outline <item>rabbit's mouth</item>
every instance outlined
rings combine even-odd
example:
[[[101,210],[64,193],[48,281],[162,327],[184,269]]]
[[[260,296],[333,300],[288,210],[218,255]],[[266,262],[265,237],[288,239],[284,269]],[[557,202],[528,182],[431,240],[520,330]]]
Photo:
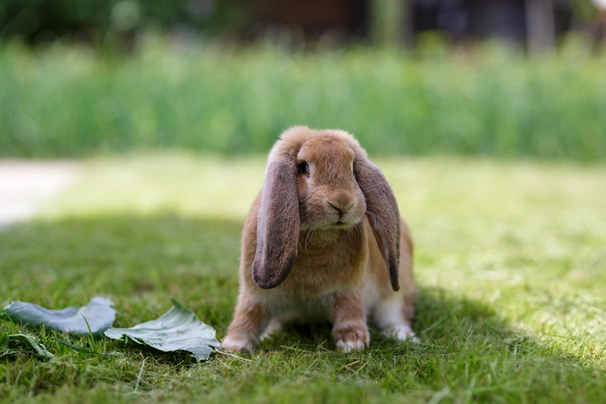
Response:
[[[335,230],[347,230],[355,226],[356,223],[348,222],[346,222],[339,220],[335,222],[329,222],[324,224],[317,227],[315,228],[318,230],[330,231]]]
[[[308,220],[304,221],[301,225],[301,231],[316,231],[321,230],[325,231],[340,230],[348,230],[354,227],[359,224],[362,219],[358,219],[353,217],[335,217],[333,218],[324,218],[321,220]]]
[[[354,221],[350,220],[344,221],[342,219],[338,219],[337,221],[330,224],[327,227],[335,229],[348,229],[354,227],[360,221]]]

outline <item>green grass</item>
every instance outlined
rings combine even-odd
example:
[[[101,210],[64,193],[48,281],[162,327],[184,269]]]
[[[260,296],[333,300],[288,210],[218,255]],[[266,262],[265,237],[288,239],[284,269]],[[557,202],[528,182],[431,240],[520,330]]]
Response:
[[[532,157],[548,160],[600,161],[606,158],[606,92],[605,57],[589,59],[582,46],[565,46],[558,55],[546,55],[529,60],[504,47],[492,46],[452,54],[428,45],[410,54],[357,49],[335,52],[290,53],[266,47],[231,49],[210,43],[186,49],[171,47],[162,41],[148,38],[134,54],[126,58],[96,53],[90,49],[55,45],[33,52],[15,44],[0,44],[0,155],[32,157],[78,157],[139,149],[183,149],[222,154],[265,152],[282,130],[295,124],[346,129],[356,134],[371,153],[388,155],[427,155],[462,154],[509,158]]]
[[[334,352],[328,325],[302,326],[287,330],[251,354],[238,357],[217,353],[207,363],[196,363],[186,354],[165,354],[116,341],[58,336],[81,346],[112,355],[81,354],[55,341],[52,334],[0,320],[0,333],[32,333],[59,359],[47,363],[27,354],[0,359],[0,402],[185,402],[256,403],[442,402],[601,403],[606,389],[606,249],[606,166],[493,162],[486,160],[431,158],[378,160],[398,196],[402,211],[411,226],[416,244],[416,275],[421,292],[415,329],[422,341],[417,344],[398,344],[372,332],[370,350],[345,355]],[[157,154],[85,161],[77,184],[53,202],[33,221],[0,231],[0,305],[15,300],[30,301],[52,308],[85,304],[95,294],[112,298],[118,311],[116,326],[125,327],[156,318],[169,308],[173,296],[217,329],[219,339],[223,338],[236,299],[240,228],[249,206],[263,180],[263,158],[226,159],[181,154]]]
[[[0,402],[89,402],[403,402],[602,402],[606,384],[606,297],[606,166],[602,163],[584,166],[560,163],[514,163],[437,157],[402,161],[400,157],[380,161],[399,198],[401,208],[410,223],[417,247],[416,266],[421,295],[415,327],[422,343],[400,345],[373,333],[369,351],[347,355],[335,354],[327,325],[296,327],[263,344],[254,355],[238,358],[218,353],[207,363],[197,364],[185,354],[166,355],[113,341],[59,336],[107,355],[81,354],[53,340],[54,334],[0,321],[0,333],[34,333],[59,360],[45,363],[27,354],[0,359]],[[316,127],[342,127],[354,132],[373,155],[413,155],[459,154],[552,160],[602,161],[606,156],[606,81],[603,58],[591,60],[568,50],[559,55],[527,60],[497,47],[459,55],[428,48],[410,55],[356,49],[335,53],[294,54],[263,48],[233,51],[210,45],[183,51],[152,42],[128,59],[96,55],[88,49],[57,46],[34,52],[15,45],[1,45],[0,55],[0,155],[44,157],[86,156],[140,149],[185,149],[205,153],[241,154],[267,150],[281,130],[297,122]],[[79,184],[55,201],[35,221],[0,231],[0,304],[22,299],[54,308],[84,304],[96,293],[113,298],[119,311],[116,325],[125,327],[160,316],[175,297],[224,335],[236,297],[239,234],[244,216],[263,179],[262,158],[229,159],[177,153],[86,161]]]

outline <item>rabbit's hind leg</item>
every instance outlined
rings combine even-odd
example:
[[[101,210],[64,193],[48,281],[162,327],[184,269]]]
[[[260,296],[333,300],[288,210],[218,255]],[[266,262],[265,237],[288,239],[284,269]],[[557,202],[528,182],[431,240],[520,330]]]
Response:
[[[410,307],[410,299],[407,299],[401,291],[398,292],[392,292],[385,296],[376,303],[372,310],[372,318],[374,323],[384,336],[402,341],[406,340],[410,340],[414,342],[419,342],[411,326],[414,309]]]

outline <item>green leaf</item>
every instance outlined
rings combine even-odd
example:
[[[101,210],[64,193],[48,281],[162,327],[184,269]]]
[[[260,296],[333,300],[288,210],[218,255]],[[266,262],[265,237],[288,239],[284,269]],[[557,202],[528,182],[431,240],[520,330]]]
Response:
[[[4,313],[14,321],[35,326],[43,326],[48,329],[82,335],[87,335],[92,334],[96,336],[102,335],[103,331],[111,327],[115,318],[115,310],[112,308],[113,304],[111,300],[100,297],[95,297],[85,306],[80,308],[76,307],[70,307],[60,310],[50,310],[35,304],[17,301],[10,304],[4,308]]]
[[[57,358],[45,348],[43,344],[38,344],[33,336],[24,334],[5,334],[0,339],[0,357],[14,355],[23,351],[32,351],[42,358],[53,360]]]
[[[105,335],[110,338],[120,340],[125,336],[137,343],[149,346],[164,352],[185,351],[190,352],[192,357],[200,361],[207,359],[213,351],[213,347],[219,347],[220,343],[216,338],[214,328],[201,322],[195,314],[172,298],[173,307],[157,319],[136,325],[131,328],[111,328],[105,331]]]

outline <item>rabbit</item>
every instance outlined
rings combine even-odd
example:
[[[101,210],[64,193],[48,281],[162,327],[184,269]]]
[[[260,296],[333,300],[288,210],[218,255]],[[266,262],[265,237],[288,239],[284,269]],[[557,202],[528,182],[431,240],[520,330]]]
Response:
[[[232,321],[221,346],[229,352],[252,351],[259,340],[281,329],[289,321],[330,321],[337,351],[347,352],[363,350],[369,346],[367,315],[384,335],[400,340],[417,339],[411,327],[417,295],[412,272],[413,246],[408,228],[400,216],[396,200],[390,186],[379,168],[369,161],[365,151],[351,134],[341,130],[315,130],[302,126],[296,126],[284,131],[269,153],[264,185],[253,204],[245,222],[242,234],[239,274],[239,294]]]

